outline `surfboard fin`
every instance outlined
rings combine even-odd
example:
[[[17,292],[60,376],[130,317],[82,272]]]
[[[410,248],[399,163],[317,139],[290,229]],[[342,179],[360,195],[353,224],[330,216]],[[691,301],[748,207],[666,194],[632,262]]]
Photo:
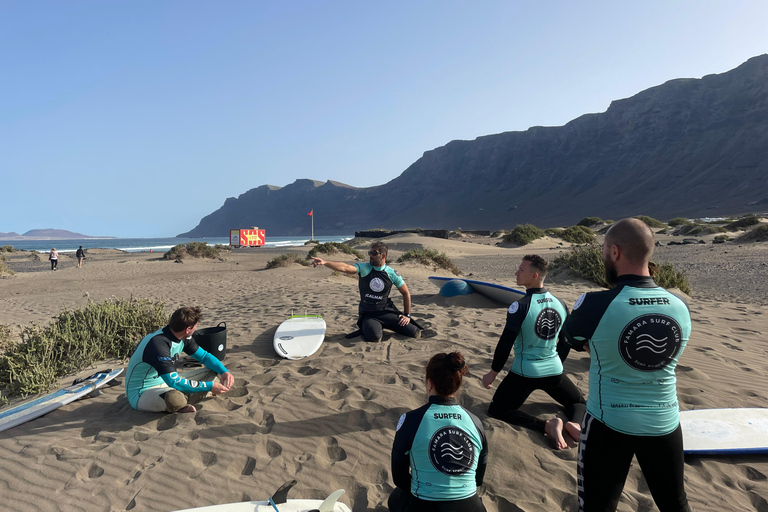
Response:
[[[291,488],[297,484],[297,480],[292,480],[285,483],[279,487],[277,491],[271,497],[272,501],[276,504],[286,503],[287,499],[287,495]]]
[[[335,505],[339,497],[345,493],[345,489],[338,489],[329,495],[323,502],[320,506],[318,510],[320,512],[333,512]]]

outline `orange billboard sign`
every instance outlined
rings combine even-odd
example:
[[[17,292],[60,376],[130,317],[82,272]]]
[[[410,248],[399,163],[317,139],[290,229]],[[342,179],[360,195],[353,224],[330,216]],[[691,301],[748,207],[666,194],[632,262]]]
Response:
[[[252,228],[254,229],[234,229],[230,230],[230,245],[247,246],[261,246],[265,245],[265,229]]]

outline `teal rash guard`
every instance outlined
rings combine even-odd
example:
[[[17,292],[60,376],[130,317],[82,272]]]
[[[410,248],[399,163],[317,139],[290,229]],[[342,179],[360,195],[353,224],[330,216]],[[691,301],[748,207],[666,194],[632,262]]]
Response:
[[[591,355],[587,411],[602,423],[619,432],[635,435],[661,436],[674,431],[679,423],[679,409],[676,392],[675,368],[691,334],[691,319],[688,306],[683,299],[656,285],[650,276],[622,275],[615,289],[584,294],[577,301],[563,328],[565,341],[576,350],[583,350],[584,343],[588,341]]]
[[[179,375],[175,368],[175,364],[182,352],[188,354],[214,372],[222,374],[228,371],[218,359],[197,345],[191,337],[183,340],[178,340],[167,326],[162,329],[145,336],[139,344],[130,359],[126,373],[125,385],[127,397],[131,406],[137,409],[140,396],[147,389],[164,384],[172,388],[188,394],[212,390],[213,383],[187,379]]]

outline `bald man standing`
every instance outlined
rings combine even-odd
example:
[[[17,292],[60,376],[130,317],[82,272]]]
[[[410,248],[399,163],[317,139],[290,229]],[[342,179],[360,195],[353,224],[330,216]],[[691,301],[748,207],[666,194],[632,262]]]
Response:
[[[614,289],[583,294],[577,301],[563,328],[564,341],[576,350],[587,350],[591,356],[587,410],[582,426],[577,465],[579,512],[616,511],[632,460],[636,456],[653,498],[660,512],[690,512],[684,485],[684,459],[676,388],[675,367],[690,336],[691,319],[688,307],[683,299],[656,285],[649,273],[648,266],[654,247],[653,234],[648,226],[638,219],[630,218],[615,223],[606,234],[603,246],[603,257],[608,282],[615,285]]]

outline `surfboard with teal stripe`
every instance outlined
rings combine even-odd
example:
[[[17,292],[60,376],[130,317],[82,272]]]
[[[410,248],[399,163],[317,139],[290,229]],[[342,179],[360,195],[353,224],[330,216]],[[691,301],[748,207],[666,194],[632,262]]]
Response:
[[[76,384],[71,385],[49,394],[23,403],[5,410],[0,411],[0,432],[11,428],[46,414],[86,395],[101,387],[122,373],[124,369],[120,368],[116,370],[97,373]]]

